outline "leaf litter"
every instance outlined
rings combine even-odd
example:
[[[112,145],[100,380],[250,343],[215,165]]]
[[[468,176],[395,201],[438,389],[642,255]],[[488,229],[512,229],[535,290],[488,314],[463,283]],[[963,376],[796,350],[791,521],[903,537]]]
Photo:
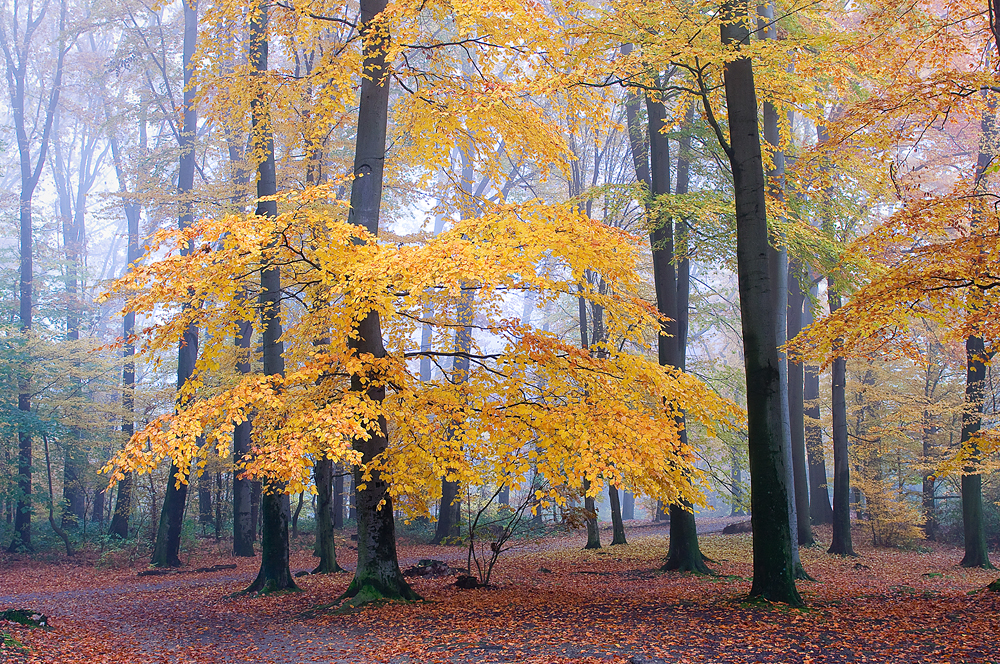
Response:
[[[278,664],[525,662],[530,664],[807,662],[814,663],[866,662],[998,664],[1000,658],[994,639],[1000,628],[1000,592],[978,592],[995,578],[996,572],[960,568],[961,550],[932,542],[919,552],[859,546],[860,558],[829,557],[821,545],[801,550],[803,563],[816,581],[798,583],[807,606],[803,609],[746,602],[752,576],[750,535],[704,535],[701,545],[719,576],[710,577],[658,571],[668,547],[665,529],[632,529],[629,545],[584,552],[579,534],[548,539],[511,551],[500,561],[493,586],[468,591],[454,587],[454,577],[415,577],[410,580],[425,602],[375,606],[345,614],[314,610],[331,602],[347,587],[351,574],[298,577],[302,592],[260,597],[232,597],[255,576],[259,560],[230,558],[210,552],[194,554],[188,562],[195,569],[236,563],[236,568],[157,577],[137,577],[138,568],[99,570],[86,565],[8,559],[0,572],[0,610],[28,606],[49,616],[50,629],[31,629],[11,622],[0,627],[13,646],[0,649],[3,664],[235,663]],[[462,548],[400,544],[402,565],[426,558],[442,559],[455,568],[465,561]],[[309,548],[293,553],[292,571],[309,570],[315,565]],[[341,564],[352,568],[355,554],[345,543],[337,548]]]

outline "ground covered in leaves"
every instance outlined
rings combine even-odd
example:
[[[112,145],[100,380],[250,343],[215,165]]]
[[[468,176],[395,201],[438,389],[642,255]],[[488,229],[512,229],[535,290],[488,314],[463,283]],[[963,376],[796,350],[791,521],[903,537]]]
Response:
[[[173,575],[139,576],[140,566],[103,569],[70,561],[39,562],[26,558],[0,558],[0,610],[25,607],[48,618],[49,628],[31,628],[10,622],[1,623],[0,663],[208,663],[475,662],[590,663],[660,662],[939,662],[1000,664],[1000,592],[980,592],[998,573],[960,568],[961,550],[929,543],[912,552],[859,547],[860,558],[828,557],[823,546],[803,550],[802,559],[814,582],[799,582],[807,606],[802,609],[746,603],[751,574],[750,535],[707,534],[701,541],[720,576],[704,577],[658,571],[668,543],[664,528],[631,528],[628,545],[583,552],[581,534],[533,542],[505,554],[496,570],[494,587],[462,591],[454,586],[454,577],[411,579],[426,602],[369,608],[342,615],[320,609],[346,589],[350,574],[297,578],[303,592],[262,597],[232,597],[254,578],[259,560],[232,559],[209,547],[191,556],[189,568]],[[444,559],[454,567],[465,564],[461,548],[403,545],[399,549],[404,567],[424,558]],[[293,556],[293,571],[312,569],[311,550],[304,548]],[[352,569],[355,555],[346,540],[337,548],[341,564]]]

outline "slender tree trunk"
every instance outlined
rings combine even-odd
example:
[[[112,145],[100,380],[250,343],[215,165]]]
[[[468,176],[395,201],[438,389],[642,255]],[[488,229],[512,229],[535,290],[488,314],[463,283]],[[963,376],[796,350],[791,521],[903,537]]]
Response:
[[[833,512],[829,496],[825,454],[822,439],[822,428],[817,424],[820,416],[819,401],[819,389],[820,385],[818,369],[814,366],[804,366],[803,409],[804,431],[808,464],[810,495],[810,516],[814,524],[832,524]],[[803,314],[804,318],[804,327],[812,323],[812,308],[805,305]]]
[[[344,476],[343,469],[337,465],[334,469],[333,496],[333,529],[338,530],[343,529],[344,525]]]
[[[103,488],[95,491],[91,507],[91,522],[103,526],[104,520],[104,511],[106,499],[106,493]]]
[[[811,546],[814,540],[810,520],[809,488],[806,467],[804,408],[804,386],[803,365],[799,362],[788,361],[788,401],[790,428],[790,439],[794,477],[794,496],[796,507],[798,545],[803,546]],[[788,285],[787,339],[792,339],[802,330],[802,313],[805,300],[799,277],[801,266],[796,262],[791,265]]]
[[[135,347],[131,340],[135,332],[135,312],[127,312],[123,322],[123,338],[125,342],[123,353],[122,388],[122,418],[121,425],[122,437],[126,442],[134,435]],[[128,236],[127,259],[130,271],[140,258],[139,229],[141,206],[135,200],[125,197],[128,191],[127,178],[117,135],[110,133],[109,140],[120,193],[123,197]],[[126,472],[118,484],[116,502],[108,531],[109,535],[123,540],[128,538],[129,522],[132,510],[134,477],[132,472]],[[145,128],[146,117],[144,109],[140,114],[140,151],[146,151],[147,139]],[[106,118],[110,121],[109,106],[105,98],[104,106]],[[95,500],[95,514],[97,508]]]
[[[233,505],[234,520],[233,531],[233,555],[237,557],[255,557],[254,545],[256,538],[256,511],[253,504],[253,482],[242,474],[244,466],[249,460],[251,442],[252,424],[249,419],[235,426],[233,435],[234,440]],[[250,356],[252,341],[252,322],[239,320],[236,341],[236,346],[240,355],[236,365],[237,372],[241,374],[249,374],[251,370]]]
[[[390,37],[387,26],[373,22],[386,8],[386,0],[362,0],[360,4],[360,30],[364,40],[364,56],[354,164],[349,222],[365,229],[373,235],[378,235],[388,116],[389,82],[386,54]],[[355,606],[384,599],[414,600],[420,598],[406,583],[399,568],[396,547],[393,506],[387,483],[376,469],[369,478],[362,479],[363,469],[359,467],[354,470],[354,482],[356,496],[358,532],[358,561],[354,578],[342,597],[351,598],[348,603]],[[372,310],[356,325],[357,337],[350,341],[351,349],[359,355],[370,354],[377,359],[385,357],[378,312]],[[368,437],[353,440],[354,449],[362,454],[362,466],[372,463],[376,456],[384,452],[388,445],[386,421],[381,416],[368,432]],[[385,387],[352,374],[351,391],[362,392],[375,404],[381,404],[385,396]]]
[[[333,499],[333,475],[336,471],[332,459],[323,458],[317,461],[314,466],[315,481],[317,489],[316,530],[317,534],[316,553],[320,559],[318,566],[313,570],[314,574],[334,573],[344,571],[337,563],[336,556],[334,535],[335,521],[335,507]]]
[[[212,493],[211,484],[211,475],[207,472],[203,472],[198,479],[199,524],[202,528],[202,534],[204,534],[208,526],[214,526],[213,519]]]
[[[20,41],[9,42],[6,30],[0,32],[5,57],[6,71],[11,104],[11,117],[18,149],[20,173],[19,212],[19,321],[22,334],[28,335],[32,329],[33,297],[33,235],[32,202],[45,160],[62,85],[63,66],[66,49],[64,30],[68,7],[65,1],[59,3],[58,57],[46,105],[39,101],[37,112],[27,108],[28,66],[34,55],[32,45],[48,5],[44,5],[33,15],[34,5],[28,2],[23,26],[15,3],[12,23],[20,28]],[[14,535],[8,551],[31,550],[32,478],[32,433],[26,423],[18,426],[17,501],[14,517]],[[32,389],[28,367],[23,367],[18,376],[18,408],[25,422],[30,419]],[[37,157],[33,166],[31,156],[31,141],[34,136],[39,136]],[[41,120],[30,127],[26,124],[30,116]]]
[[[184,229],[193,224],[194,211],[191,196],[193,190],[195,166],[195,141],[197,126],[196,92],[191,82],[197,37],[198,17],[197,0],[190,0],[184,4],[183,64],[184,70],[183,127],[179,137],[180,159],[178,179],[178,192],[180,203],[179,228]],[[182,525],[188,489],[187,477],[182,476],[178,467],[171,463],[151,564],[160,567],[173,567],[182,565],[179,556]],[[177,387],[179,400],[182,388],[194,371],[198,350],[198,328],[191,325],[183,334],[178,352],[178,374]],[[184,248],[181,254],[186,255],[190,248]]]
[[[617,487],[609,484],[609,495],[611,508],[613,528],[613,539],[611,543],[612,546],[617,545],[627,544],[622,512],[622,508]]]
[[[727,148],[734,178],[737,230],[737,260],[747,388],[747,401],[753,542],[754,576],[750,595],[796,605],[801,603],[794,579],[793,544],[789,520],[789,477],[783,440],[783,421],[777,343],[777,313],[774,309],[770,272],[764,177],[757,114],[757,101],[751,59],[743,57],[725,64],[724,77],[731,141]],[[745,5],[728,2],[723,5],[722,43],[737,46],[750,44]]]
[[[122,379],[123,390],[122,395],[122,436],[127,442],[134,433],[134,398],[135,380],[134,345],[127,342],[123,351],[125,360]],[[129,471],[118,484],[116,505],[109,529],[109,535],[123,540],[128,538],[128,530],[132,507],[133,474]],[[130,339],[134,333],[135,313],[130,311],[125,317],[123,333],[125,339]],[[136,233],[132,233],[133,228],[132,219],[129,217],[129,254],[131,258],[134,237],[137,250],[138,238],[138,218],[135,225]],[[135,262],[130,260],[130,264]]]
[[[262,523],[261,540],[261,564],[257,577],[245,592],[267,593],[284,590],[298,590],[290,571],[289,521],[290,517],[289,497],[282,483],[268,483],[264,488],[261,500]],[[283,352],[281,313],[281,274],[278,266],[264,264],[261,268],[259,304],[261,312],[261,323],[264,375],[282,378],[285,372]],[[273,198],[277,190],[274,148],[269,113],[265,101],[257,95],[251,102],[251,117],[253,137],[263,147],[263,159],[258,165],[257,196],[258,200],[256,214],[268,223],[277,217],[277,203]],[[250,33],[248,37],[251,69],[255,77],[264,77],[268,69],[268,6],[261,2],[255,6],[250,21]]]
[[[850,467],[847,428],[846,393],[846,358],[835,358],[832,364],[832,418],[834,458],[833,527],[832,541],[828,552],[833,554],[854,556],[851,530],[850,507]],[[831,313],[841,306],[840,296],[834,289],[832,284],[828,284],[828,296]]]

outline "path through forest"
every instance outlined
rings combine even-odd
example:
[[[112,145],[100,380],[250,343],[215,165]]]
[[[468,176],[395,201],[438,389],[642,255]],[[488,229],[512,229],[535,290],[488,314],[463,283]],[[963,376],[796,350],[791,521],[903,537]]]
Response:
[[[340,616],[314,608],[332,601],[346,587],[350,574],[298,578],[304,592],[260,598],[231,597],[252,579],[258,562],[202,553],[191,560],[192,567],[237,563],[236,570],[137,577],[138,568],[97,570],[91,565],[6,560],[0,571],[0,608],[29,607],[51,616],[51,631],[3,628],[32,648],[26,655],[0,650],[0,660],[9,663],[234,663],[270,664],[390,662],[395,664],[433,662],[626,662],[630,659],[673,662],[927,662],[1000,663],[994,637],[1000,629],[1000,596],[987,592],[971,593],[991,581],[995,573],[959,568],[960,550],[934,545],[917,551],[862,549],[860,559],[828,557],[820,547],[802,551],[805,564],[816,581],[799,583],[808,604],[804,610],[745,604],[750,574],[750,536],[706,534],[703,547],[721,576],[707,578],[657,571],[667,546],[663,527],[631,527],[628,546],[581,552],[579,535],[544,540],[511,552],[500,563],[496,588],[465,591],[455,588],[452,578],[414,580],[415,587],[429,601],[410,605],[387,605]],[[462,549],[405,545],[400,548],[404,566],[429,557],[464,563]],[[293,557],[293,570],[308,570],[315,562],[305,547]],[[354,566],[347,540],[338,549],[343,565]],[[702,530],[718,532],[726,521],[702,521]]]

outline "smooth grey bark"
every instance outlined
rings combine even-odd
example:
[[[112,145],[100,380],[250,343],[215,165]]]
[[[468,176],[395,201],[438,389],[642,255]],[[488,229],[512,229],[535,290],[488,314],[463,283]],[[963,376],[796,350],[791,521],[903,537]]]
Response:
[[[336,530],[343,529],[344,525],[344,474],[341,467],[337,466],[334,470],[333,501],[333,528]]]
[[[804,381],[803,366],[800,362],[788,361],[788,403],[793,472],[794,476],[794,497],[796,512],[797,541],[800,546],[811,546],[814,541],[810,519],[809,491],[806,464],[804,406]],[[792,339],[802,330],[802,315],[805,299],[800,278],[801,267],[797,262],[793,262],[789,271],[787,321],[787,338]]]
[[[850,511],[850,469],[847,424],[846,395],[846,359],[839,357],[834,359],[831,368],[832,383],[831,388],[832,431],[834,460],[834,469],[832,539],[828,553],[840,555],[855,556],[852,541]],[[831,313],[837,310],[841,305],[840,297],[831,281],[828,285],[828,300]]]
[[[19,328],[22,334],[30,333],[32,326],[33,302],[33,196],[44,166],[62,85],[65,55],[68,49],[65,42],[66,5],[65,1],[59,3],[57,58],[46,103],[39,99],[35,109],[28,108],[29,65],[40,56],[33,47],[49,4],[43,4],[36,13],[34,3],[28,3],[23,26],[18,15],[19,5],[15,4],[9,24],[0,24],[0,48],[3,52],[6,76],[11,105],[11,114],[18,151],[20,182],[19,201]],[[28,424],[18,426],[17,494],[14,518],[14,537],[8,549],[12,552],[22,549],[31,550],[32,480],[32,448],[33,436]],[[18,409],[25,421],[30,413],[32,388],[27,367],[23,367],[18,376]],[[32,138],[38,135],[38,151],[32,164]],[[35,122],[29,127],[28,123],[32,118]]]
[[[290,519],[289,497],[282,483],[267,483],[261,496],[261,565],[257,576],[245,592],[265,593],[284,590],[298,590],[290,571],[289,523]],[[263,363],[264,375],[283,377],[285,372],[283,352],[281,312],[281,275],[279,266],[263,264],[260,271],[260,292],[258,300],[260,309]],[[277,190],[274,145],[266,101],[256,96],[251,102],[251,116],[252,134],[263,148],[263,159],[257,166],[257,202],[256,215],[265,219],[265,223],[277,217],[277,202],[273,198]],[[249,22],[248,46],[252,75],[263,78],[268,69],[268,5],[261,2],[253,8]]]
[[[726,150],[733,172],[737,229],[737,260],[746,378],[753,542],[754,575],[750,596],[797,605],[802,603],[795,585],[795,571],[789,515],[789,476],[783,439],[783,420],[777,340],[777,318],[772,290],[765,197],[765,186],[757,112],[758,108],[752,64],[750,58],[742,57],[725,64],[724,81],[729,120],[730,138],[728,145],[714,117],[710,118]],[[750,43],[745,5],[729,1],[722,6],[721,37],[723,44],[739,47]]]
[[[386,26],[373,24],[374,19],[386,8],[386,0],[361,0],[359,29],[363,37],[363,76],[361,84],[352,184],[348,222],[363,228],[373,235],[378,235],[387,132],[389,89],[389,67],[386,57],[390,36]],[[361,467],[354,470],[354,481],[355,495],[358,530],[358,561],[354,578],[342,597],[350,599],[348,604],[354,606],[385,599],[415,600],[420,598],[405,581],[398,564],[393,508],[386,481],[377,470],[372,471],[370,479],[363,480]],[[350,348],[359,355],[369,353],[376,358],[385,358],[379,315],[373,309],[356,326],[357,337],[350,340]],[[367,438],[354,438],[354,449],[362,454],[362,465],[371,463],[375,457],[386,450],[388,443],[387,423],[383,417],[370,427]],[[350,390],[364,393],[375,403],[381,403],[385,396],[385,386],[352,374]]]
[[[335,522],[333,492],[335,466],[332,459],[324,458],[316,461],[314,465],[314,474],[317,491],[316,516],[316,555],[320,558],[320,562],[313,571],[314,574],[327,573],[334,573],[344,571],[337,562],[334,535]]]
[[[193,224],[193,205],[190,199],[193,188],[196,162],[195,145],[197,126],[196,90],[192,84],[193,66],[197,39],[198,15],[197,0],[184,2],[183,65],[184,69],[183,126],[178,138],[180,154],[178,177],[178,194],[180,201],[179,228],[184,229]],[[179,477],[180,469],[172,463],[170,469],[151,561],[152,565],[160,567],[174,567],[182,565],[179,556],[182,525],[188,489],[187,477]],[[178,357],[177,389],[179,395],[187,379],[193,374],[198,352],[198,328],[192,324],[185,331],[179,344]],[[187,255],[191,248],[182,249],[182,255]]]
[[[623,499],[622,514],[623,520],[635,520],[635,497],[633,493],[625,490]]]
[[[808,466],[810,501],[809,499],[811,521],[815,524],[831,524],[834,517],[830,500],[824,448],[822,440],[822,430],[818,423],[820,415],[819,400],[820,383],[818,368],[808,364],[804,369],[803,401],[804,431]],[[803,312],[803,328],[812,323],[812,309],[807,302]],[[811,292],[815,297],[816,288],[812,287]]]

